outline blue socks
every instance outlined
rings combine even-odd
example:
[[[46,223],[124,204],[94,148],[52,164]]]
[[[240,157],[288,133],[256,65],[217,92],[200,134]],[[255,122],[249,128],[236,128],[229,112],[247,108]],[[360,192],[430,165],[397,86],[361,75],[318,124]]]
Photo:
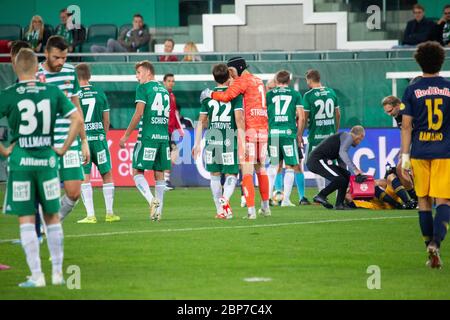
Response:
[[[297,190],[299,195],[299,200],[301,200],[305,195],[305,183],[304,174],[303,172],[301,173],[296,173],[295,176],[295,181],[297,186]]]
[[[443,204],[436,207],[436,214],[434,220],[434,228],[433,239],[439,248],[440,244],[444,239],[448,230],[450,217],[450,206],[445,204]]]
[[[433,237],[433,218],[432,211],[419,211],[419,222],[424,241],[426,246],[430,243]]]
[[[274,185],[275,190],[278,191],[283,191],[283,174],[281,173],[277,173]]]

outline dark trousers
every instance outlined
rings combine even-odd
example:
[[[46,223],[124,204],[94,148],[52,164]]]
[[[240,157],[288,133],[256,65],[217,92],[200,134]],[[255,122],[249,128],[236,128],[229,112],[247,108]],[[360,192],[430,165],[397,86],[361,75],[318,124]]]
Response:
[[[351,175],[349,171],[339,166],[332,164],[328,164],[328,160],[325,159],[309,158],[307,162],[307,166],[309,170],[325,178],[330,182],[325,188],[320,191],[319,195],[326,198],[328,195],[337,190],[336,205],[344,204],[343,203],[349,182],[350,176]]]

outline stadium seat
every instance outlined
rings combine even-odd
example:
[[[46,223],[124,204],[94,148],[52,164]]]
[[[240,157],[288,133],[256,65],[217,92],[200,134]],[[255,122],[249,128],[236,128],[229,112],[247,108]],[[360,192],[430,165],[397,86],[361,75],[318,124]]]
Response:
[[[221,55],[216,55],[212,54],[210,55],[201,55],[203,61],[214,61],[218,62],[223,61],[223,56]]]
[[[239,56],[243,58],[248,61],[254,61],[255,59],[255,55],[253,54],[239,53],[235,53],[237,54],[227,54],[225,55],[225,59],[226,61],[231,58],[234,57]]]
[[[280,51],[267,51],[260,53],[260,60],[280,61],[284,61],[287,60],[287,53]]]
[[[323,53],[317,52],[297,52],[291,54],[290,57],[291,60],[321,60],[322,54]]]
[[[148,60],[151,62],[158,62],[158,56],[156,55],[130,55],[129,58],[129,62],[136,62],[144,60]]]
[[[413,58],[414,50],[399,50],[395,52],[392,52],[392,57],[395,58]]]
[[[357,52],[356,55],[357,59],[387,59],[388,57],[388,55],[386,51],[360,51],[362,52]]]
[[[12,24],[4,24],[0,25],[0,40],[18,40],[22,39],[22,30],[21,26]]]
[[[87,41],[91,43],[106,43],[108,39],[113,38],[113,39],[117,39],[117,28],[115,25],[111,24],[94,24],[89,27],[87,37]]]
[[[328,52],[325,54],[325,58],[328,60],[353,60],[355,56],[355,53],[350,51],[336,51],[334,52]]]

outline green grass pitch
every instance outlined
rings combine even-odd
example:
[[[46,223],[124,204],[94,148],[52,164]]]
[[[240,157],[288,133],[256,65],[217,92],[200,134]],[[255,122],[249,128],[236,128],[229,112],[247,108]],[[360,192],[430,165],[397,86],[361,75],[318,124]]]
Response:
[[[51,286],[51,264],[46,243],[41,246],[42,265],[47,281],[47,288],[23,289],[16,287],[29,273],[21,246],[3,240],[19,238],[18,223],[15,217],[0,215],[0,263],[10,265],[12,269],[0,272],[0,299],[448,299],[450,295],[450,244],[444,241],[442,252],[444,267],[440,270],[432,270],[425,267],[426,254],[419,230],[417,211],[369,211],[363,210],[338,212],[317,206],[272,209],[272,216],[251,221],[241,219],[247,211],[239,207],[239,189],[232,199],[235,217],[228,221],[214,219],[215,212],[208,188],[179,188],[166,194],[162,221],[158,223],[149,221],[147,207],[144,199],[135,188],[116,188],[115,211],[123,220],[110,224],[104,222],[104,200],[100,189],[95,190],[96,215],[100,222],[94,225],[77,225],[76,221],[84,216],[84,207],[81,202],[64,223],[65,239],[65,270],[71,265],[79,266],[81,273],[81,290]],[[381,289],[369,290],[367,268],[373,265],[380,267]],[[243,279],[258,277],[271,279],[265,282],[248,282]],[[315,190],[308,190],[308,196],[312,196]]]

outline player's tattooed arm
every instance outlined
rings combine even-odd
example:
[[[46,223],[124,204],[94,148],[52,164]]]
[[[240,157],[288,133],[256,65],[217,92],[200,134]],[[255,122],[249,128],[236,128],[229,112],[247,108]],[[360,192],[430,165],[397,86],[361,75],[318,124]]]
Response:
[[[119,142],[119,144],[121,148],[125,148],[125,144],[128,139],[139,123],[139,122],[142,117],[144,112],[145,104],[142,102],[137,102],[136,105],[136,109],[134,114],[125,133],[122,137]]]
[[[84,165],[90,162],[90,153],[85,130],[83,112],[80,105],[79,97],[75,95],[71,97],[72,104],[73,103],[77,109],[80,116],[82,122],[82,126],[80,128],[79,133],[81,140],[81,149],[84,161],[83,164]]]
[[[200,154],[201,150],[201,142],[203,129],[207,127],[208,123],[208,121],[207,114],[200,114],[195,133],[195,141],[194,146],[192,150],[192,156],[194,160],[196,160]]]
[[[81,116],[78,112],[72,112],[69,117],[69,119],[71,122],[69,129],[68,135],[66,139],[62,148],[53,148],[58,155],[59,157],[63,156],[70,147],[78,135],[80,131],[80,128],[84,126],[84,124],[83,120]]]

